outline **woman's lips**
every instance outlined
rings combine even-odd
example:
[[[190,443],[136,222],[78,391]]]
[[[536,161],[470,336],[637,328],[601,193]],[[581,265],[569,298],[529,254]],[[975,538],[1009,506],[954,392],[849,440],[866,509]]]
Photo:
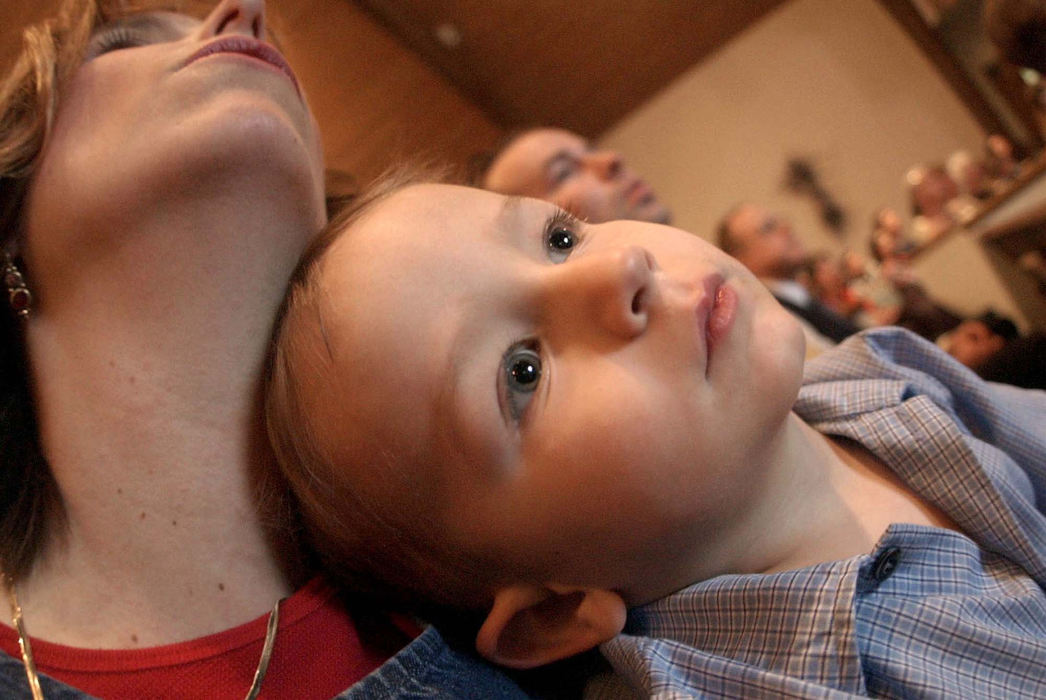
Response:
[[[184,64],[186,66],[198,60],[209,56],[221,54],[237,54],[258,60],[274,68],[289,78],[299,96],[301,92],[299,83],[291,68],[280,52],[269,44],[246,36],[231,35],[216,39],[204,46],[189,57]]]

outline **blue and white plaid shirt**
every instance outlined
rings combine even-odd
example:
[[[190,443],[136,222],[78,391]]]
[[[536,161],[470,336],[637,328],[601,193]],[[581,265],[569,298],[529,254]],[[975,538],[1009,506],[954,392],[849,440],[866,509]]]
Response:
[[[717,697],[746,698],[879,696],[883,697],[1046,698],[1046,392],[1021,390],[984,382],[930,344],[898,328],[863,332],[809,364],[795,411],[820,432],[854,439],[882,459],[919,495],[942,510],[970,536],[934,527],[892,524],[870,554],[777,574],[721,576],[692,586],[630,613],[626,632],[601,647],[617,675],[590,686],[590,696]]]

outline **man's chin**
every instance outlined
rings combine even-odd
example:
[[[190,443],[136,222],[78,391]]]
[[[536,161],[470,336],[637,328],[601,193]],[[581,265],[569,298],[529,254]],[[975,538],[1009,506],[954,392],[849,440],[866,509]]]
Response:
[[[673,219],[671,211],[662,205],[659,209],[659,212],[654,219],[654,222],[667,225],[671,224]]]
[[[668,225],[672,223],[672,214],[666,207],[657,202],[653,202],[644,208],[643,216],[643,220],[653,223]]]

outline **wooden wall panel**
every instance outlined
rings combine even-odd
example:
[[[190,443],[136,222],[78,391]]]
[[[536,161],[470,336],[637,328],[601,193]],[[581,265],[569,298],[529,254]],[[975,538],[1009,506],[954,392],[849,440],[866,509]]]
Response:
[[[501,125],[556,124],[594,139],[672,80],[780,4],[784,0],[607,0],[566,2],[558,0],[352,0],[369,11],[418,54],[437,67]],[[459,44],[448,46],[436,38],[440,27],[458,36]]]
[[[365,12],[348,2],[324,0],[283,0],[270,3],[271,20],[278,29],[285,52],[299,75],[322,130],[328,167],[346,171],[356,176],[362,185],[381,172],[391,163],[404,159],[434,159],[462,165],[472,153],[491,147],[502,131],[477,107],[463,97],[445,79],[376,24]]]

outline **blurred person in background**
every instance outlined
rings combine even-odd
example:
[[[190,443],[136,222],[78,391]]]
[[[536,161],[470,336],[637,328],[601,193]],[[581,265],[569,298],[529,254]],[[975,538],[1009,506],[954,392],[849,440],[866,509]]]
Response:
[[[1032,389],[1046,389],[1046,334],[1038,332],[1021,337],[1015,324],[1011,319],[989,310],[977,317],[963,321],[959,326],[939,340],[939,344],[956,359],[976,372],[984,379]]]
[[[538,127],[510,134],[501,147],[479,159],[477,170],[470,179],[478,186],[506,195],[525,196],[550,201],[584,220],[595,223],[624,219],[666,224],[671,222],[671,213],[648,184],[627,166],[620,154],[613,150],[597,148],[578,134],[560,128]]]
[[[818,301],[797,279],[807,263],[809,254],[788,221],[752,203],[743,203],[733,208],[721,219],[717,229],[717,243],[723,250],[743,263],[764,283],[783,306],[808,324],[820,335],[836,343],[861,329],[857,325]]]
[[[1046,0],[986,0],[983,9],[984,22],[988,35],[1001,52],[1004,58],[1015,65],[1027,67],[1037,71],[1041,74],[1046,74]]]

